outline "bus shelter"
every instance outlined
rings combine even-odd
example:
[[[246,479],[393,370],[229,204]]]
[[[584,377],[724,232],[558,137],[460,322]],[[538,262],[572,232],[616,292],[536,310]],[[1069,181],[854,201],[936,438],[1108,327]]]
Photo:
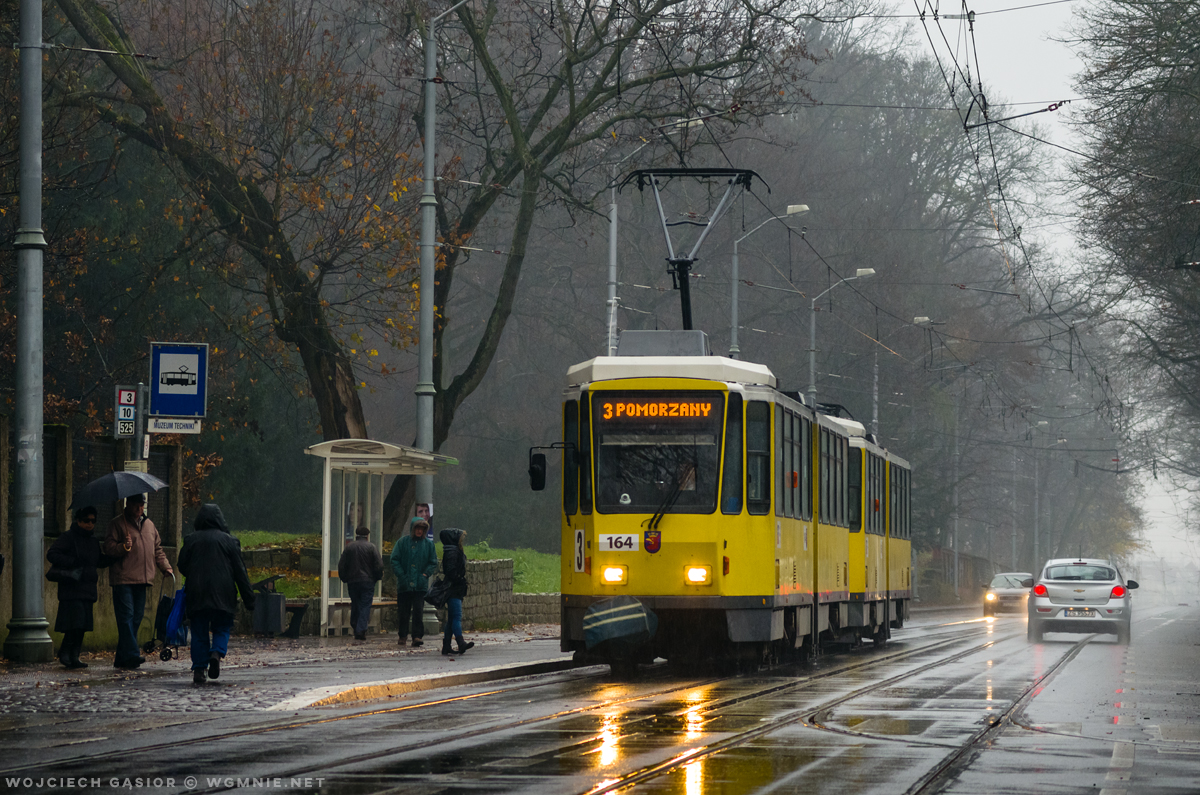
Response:
[[[321,573],[321,635],[350,634],[347,615],[350,603],[348,590],[338,577],[337,566],[345,545],[354,540],[356,529],[361,526],[369,527],[371,541],[382,550],[383,504],[390,478],[399,475],[435,475],[441,466],[458,463],[457,459],[412,448],[365,439],[343,439],[323,442],[307,448],[304,453],[324,458],[323,477],[322,560]],[[380,596],[382,582],[376,584],[376,598]]]

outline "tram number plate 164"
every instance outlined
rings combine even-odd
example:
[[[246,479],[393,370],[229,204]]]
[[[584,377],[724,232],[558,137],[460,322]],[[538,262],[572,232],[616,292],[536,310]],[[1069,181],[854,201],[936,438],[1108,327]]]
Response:
[[[639,536],[636,534],[598,534],[598,549],[604,551],[630,551],[635,552],[639,550]]]

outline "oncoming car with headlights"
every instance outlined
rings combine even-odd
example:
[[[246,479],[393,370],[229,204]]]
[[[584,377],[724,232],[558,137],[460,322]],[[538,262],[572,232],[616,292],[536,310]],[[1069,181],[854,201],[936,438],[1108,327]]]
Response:
[[[1019,612],[1024,611],[1029,592],[1029,587],[1022,584],[1027,580],[1031,579],[1033,575],[1027,572],[1010,572],[996,574],[990,584],[983,586],[985,590],[983,609],[983,616],[994,616],[996,612],[1010,611]]]
[[[1025,580],[1032,588],[1028,601],[1028,639],[1033,642],[1041,642],[1045,632],[1102,633],[1115,634],[1119,644],[1129,644],[1131,635],[1131,591],[1139,587],[1136,581],[1124,579],[1116,565],[1106,559],[1054,559],[1047,562],[1036,581]]]

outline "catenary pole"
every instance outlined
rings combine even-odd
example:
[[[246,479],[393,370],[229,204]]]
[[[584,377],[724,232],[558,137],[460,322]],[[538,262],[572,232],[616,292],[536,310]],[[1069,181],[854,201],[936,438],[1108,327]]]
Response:
[[[53,659],[53,643],[47,631],[49,625],[44,615],[42,565],[44,525],[43,442],[43,250],[46,244],[41,226],[42,134],[42,0],[20,0],[19,63],[20,120],[19,131],[19,226],[13,243],[17,254],[18,276],[16,388],[16,451],[12,613],[3,655],[14,662],[43,662]]]
[[[424,46],[424,103],[423,192],[419,204],[421,211],[421,240],[420,249],[418,378],[415,390],[417,405],[417,449],[433,452],[434,447],[434,432],[433,428],[435,387],[433,380],[433,360],[436,224],[436,113],[437,55],[435,33],[437,21],[466,3],[462,1],[429,19]],[[416,492],[417,503],[433,504],[433,476],[418,475]]]

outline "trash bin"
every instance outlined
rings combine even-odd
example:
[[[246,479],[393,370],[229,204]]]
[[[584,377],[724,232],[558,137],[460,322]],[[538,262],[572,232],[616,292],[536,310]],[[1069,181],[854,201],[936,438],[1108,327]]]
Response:
[[[255,603],[252,617],[254,634],[259,635],[273,636],[283,632],[286,625],[286,596],[278,593],[260,593],[255,595]]]

